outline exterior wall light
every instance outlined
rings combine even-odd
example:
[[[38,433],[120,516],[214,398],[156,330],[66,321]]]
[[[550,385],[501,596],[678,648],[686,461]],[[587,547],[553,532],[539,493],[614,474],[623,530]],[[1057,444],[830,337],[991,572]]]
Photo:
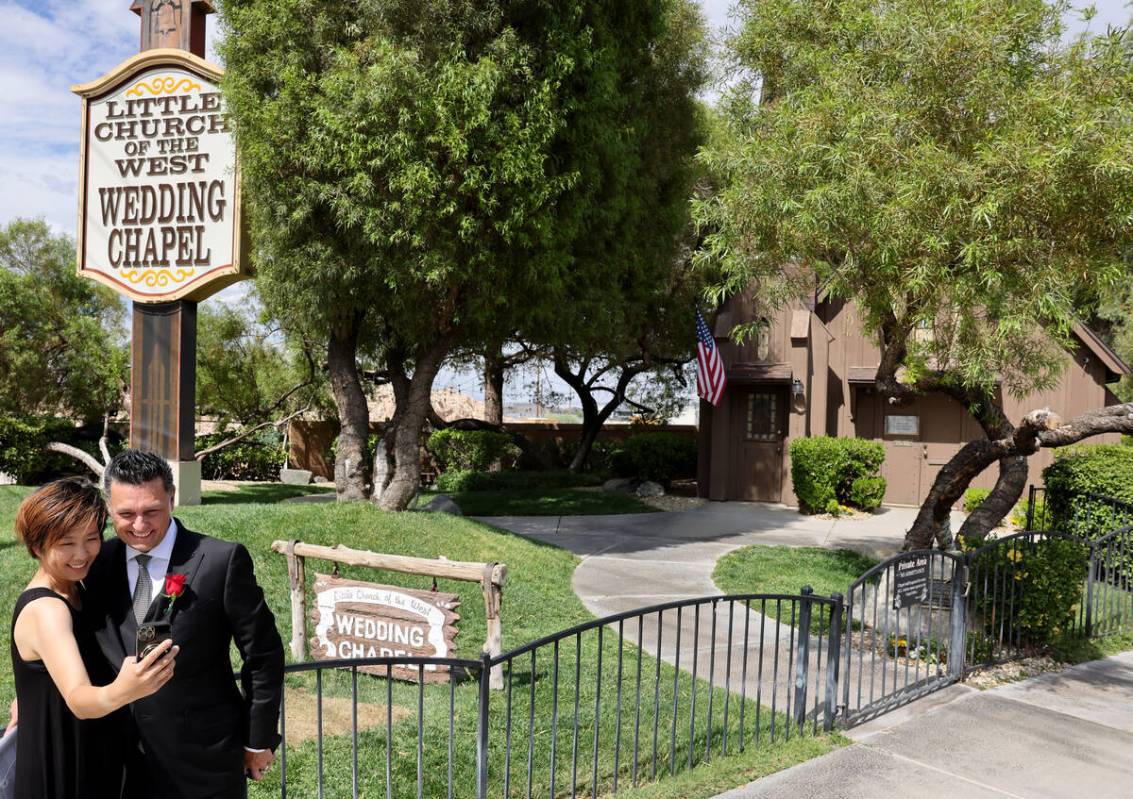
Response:
[[[800,378],[796,377],[793,381],[792,386],[792,396],[797,399],[803,398],[805,394],[804,385]]]

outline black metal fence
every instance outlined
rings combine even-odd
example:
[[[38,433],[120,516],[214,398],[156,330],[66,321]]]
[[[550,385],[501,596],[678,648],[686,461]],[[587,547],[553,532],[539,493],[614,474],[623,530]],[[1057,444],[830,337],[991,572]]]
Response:
[[[310,662],[288,666],[277,787],[282,797],[515,797],[602,796],[695,767],[719,757],[863,722],[964,678],[972,668],[1024,656],[1053,635],[1094,638],[1129,629],[1133,619],[1133,524],[1102,530],[1105,525],[1133,517],[1133,506],[1111,500],[1060,506],[1033,488],[1028,503],[1027,530],[961,553],[925,550],[897,555],[863,574],[843,596],[756,594],[707,597],[660,604],[589,621],[499,655],[475,660],[410,657]],[[1076,507],[1068,532],[1035,529],[1056,522],[1066,507]],[[503,668],[504,690],[490,691],[488,677],[494,666]],[[415,682],[390,677],[393,668],[416,670]]]
[[[837,675],[843,626],[841,596],[819,597],[806,589],[798,595],[758,594],[709,597],[666,603],[597,619],[540,639],[494,658],[471,660],[392,658],[304,663],[287,667],[291,699],[284,705],[280,787],[281,796],[488,797],[601,796],[682,771],[723,756],[833,729],[837,708]],[[420,670],[416,684],[362,671],[409,665]],[[504,690],[489,692],[487,674],[498,664],[504,668]],[[335,703],[350,711],[329,729],[328,705]],[[450,669],[438,683],[425,682],[441,668]],[[295,732],[300,725],[309,732],[305,742]]]

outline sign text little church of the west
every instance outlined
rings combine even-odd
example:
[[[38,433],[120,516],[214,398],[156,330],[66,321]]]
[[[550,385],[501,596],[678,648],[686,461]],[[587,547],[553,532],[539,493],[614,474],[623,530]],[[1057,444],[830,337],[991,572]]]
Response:
[[[241,254],[239,188],[234,141],[227,124],[219,84],[219,68],[185,51],[156,49],[138,54],[95,82],[73,88],[84,100],[80,196],[79,271],[141,302],[163,302],[181,298],[200,299],[239,278]]]

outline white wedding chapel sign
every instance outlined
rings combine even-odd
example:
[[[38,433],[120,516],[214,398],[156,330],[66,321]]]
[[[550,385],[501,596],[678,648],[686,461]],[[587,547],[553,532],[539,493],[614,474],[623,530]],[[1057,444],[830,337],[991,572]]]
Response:
[[[100,282],[139,302],[167,302],[179,299],[200,300],[242,278],[240,192],[235,146],[218,86],[223,70],[185,50],[157,49],[140,52],[99,79],[71,88],[84,99],[79,194],[78,257],[79,273]]]

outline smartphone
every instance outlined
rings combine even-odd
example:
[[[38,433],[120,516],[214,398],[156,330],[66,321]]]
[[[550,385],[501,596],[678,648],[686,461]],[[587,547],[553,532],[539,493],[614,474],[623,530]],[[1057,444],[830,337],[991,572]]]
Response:
[[[139,662],[155,647],[163,641],[172,639],[171,624],[167,621],[155,621],[143,623],[138,627],[136,638],[136,658]]]

